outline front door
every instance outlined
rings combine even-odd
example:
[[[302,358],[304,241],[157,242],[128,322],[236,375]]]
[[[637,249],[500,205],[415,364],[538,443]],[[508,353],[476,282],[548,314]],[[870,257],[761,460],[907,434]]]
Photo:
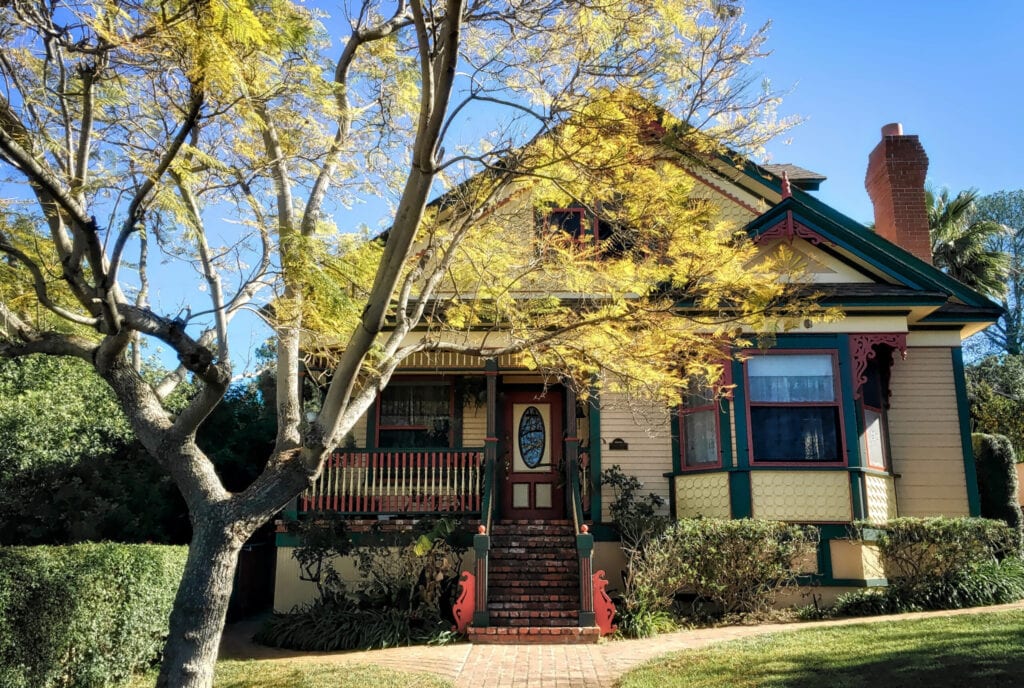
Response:
[[[564,490],[560,472],[563,442],[562,431],[563,400],[561,391],[549,389],[545,394],[540,391],[519,391],[506,393],[504,409],[504,461],[505,483],[503,487],[503,517],[513,519],[553,519],[564,518]]]

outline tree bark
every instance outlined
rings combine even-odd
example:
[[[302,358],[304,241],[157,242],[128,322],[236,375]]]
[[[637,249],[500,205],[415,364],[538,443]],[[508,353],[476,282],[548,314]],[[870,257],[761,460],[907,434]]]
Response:
[[[193,535],[182,580],[177,592],[170,620],[169,635],[165,644],[163,661],[157,683],[157,688],[210,688],[213,683],[213,674],[240,551],[248,533],[242,532],[228,518],[215,516],[211,518],[193,518]]]

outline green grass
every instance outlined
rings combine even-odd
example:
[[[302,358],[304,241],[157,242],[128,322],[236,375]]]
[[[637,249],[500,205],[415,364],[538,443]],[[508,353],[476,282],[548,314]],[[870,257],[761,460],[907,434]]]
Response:
[[[729,643],[698,651],[672,653],[627,673],[617,684],[620,688],[815,688],[826,686],[833,688],[959,688],[963,686],[1006,687],[1024,685],[1024,612],[1009,612],[813,629]]]
[[[369,665],[358,665],[345,663],[272,661],[239,661],[225,660],[217,663],[214,684],[216,688],[451,688],[450,683],[438,677],[422,673],[410,673]],[[156,674],[135,679],[127,688],[153,688]]]

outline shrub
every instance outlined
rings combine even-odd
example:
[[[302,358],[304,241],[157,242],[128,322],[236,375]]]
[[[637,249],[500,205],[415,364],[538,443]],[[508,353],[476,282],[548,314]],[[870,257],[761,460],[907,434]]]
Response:
[[[303,544],[294,554],[307,578],[317,583],[319,595],[313,602],[284,614],[275,614],[256,635],[255,640],[266,645],[306,651],[327,651],[382,648],[400,645],[444,642],[453,638],[449,611],[455,596],[463,549],[457,546],[459,522],[451,519],[422,519],[416,525],[411,543],[398,545],[377,532],[355,547],[342,519],[325,518],[300,530],[304,537]],[[333,566],[334,557],[354,553],[361,578],[350,591]]]
[[[1017,532],[1017,547],[1020,548],[1024,526],[1024,521],[1018,499],[1018,483],[1015,457],[1013,447],[1008,438],[1002,435],[992,435],[977,433],[972,436],[981,506],[981,515],[986,518],[1002,520]]]
[[[692,589],[699,599],[716,603],[723,613],[753,613],[767,610],[782,590],[797,585],[801,562],[815,555],[818,538],[817,528],[763,520],[684,519],[673,525],[657,543],[664,546],[664,554],[678,571],[678,581],[680,589]]]
[[[864,528],[873,528],[879,531],[878,545],[891,587],[898,589],[905,599],[914,599],[932,589],[946,585],[948,580],[960,580],[981,564],[999,561],[1015,550],[1016,533],[1003,522],[977,518],[907,518],[893,519],[881,526],[860,525]]]
[[[829,612],[828,616],[868,616],[926,610],[953,609],[968,607],[1002,604],[1024,599],[1024,561],[1016,558],[1008,558],[1001,561],[991,561],[979,562],[948,576],[934,578],[927,584],[911,589],[896,585],[886,588],[858,591],[841,595]]]
[[[134,673],[152,666],[158,659],[166,635],[169,614],[187,554],[186,548],[152,545],[128,545],[108,543],[52,547],[22,547],[0,548],[0,684],[7,688],[89,688],[122,684]]]
[[[657,494],[638,495],[644,485],[635,477],[623,473],[619,465],[614,465],[602,472],[601,483],[612,488],[613,498],[609,506],[609,511],[621,541],[621,546],[626,557],[626,569],[623,573],[624,590],[617,603],[619,633],[628,637],[641,638],[674,629],[671,613],[673,590],[667,590],[659,584],[665,580],[660,568],[665,563],[661,560],[648,560],[645,555],[648,546],[668,527],[669,519],[660,512],[665,501]]]
[[[694,593],[698,601],[714,603],[723,614],[739,613],[743,614],[764,611],[773,604],[779,592],[798,583],[800,563],[815,552],[818,535],[816,528],[762,520],[683,519],[669,527],[665,533],[650,543],[634,575],[633,583],[639,610],[646,612],[667,611],[674,597],[685,591]]]

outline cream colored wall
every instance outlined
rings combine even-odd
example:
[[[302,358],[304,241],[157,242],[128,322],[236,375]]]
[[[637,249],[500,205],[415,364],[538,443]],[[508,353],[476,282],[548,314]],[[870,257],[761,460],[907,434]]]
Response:
[[[653,407],[638,408],[631,406],[622,394],[606,393],[601,397],[600,438],[593,438],[592,443],[600,442],[602,470],[618,464],[625,474],[634,476],[644,484],[641,495],[652,492],[665,499],[667,515],[670,485],[664,474],[672,470],[672,450],[670,416],[667,410]],[[611,521],[608,506],[613,496],[609,488],[603,488],[602,493],[602,521]],[[620,438],[628,444],[628,450],[609,450],[609,446],[615,438]]]
[[[484,447],[486,435],[486,405],[467,402],[463,409],[462,430],[462,447]]]
[[[808,522],[847,522],[852,520],[852,506],[848,472],[842,471],[756,470],[751,471],[751,493],[753,517],[761,519]]]
[[[676,516],[680,518],[693,518],[697,517],[731,519],[731,509],[728,473],[701,473],[703,474],[675,476]]]
[[[831,539],[828,544],[831,557],[832,576],[837,579],[868,580],[886,578],[877,545],[855,540]]]
[[[962,446],[952,363],[951,349],[943,347],[910,347],[905,362],[896,357],[892,373],[890,409],[887,415],[893,472],[901,476],[895,481],[900,516],[969,515],[965,482]]]
[[[871,475],[865,475],[864,480],[867,508],[867,520],[877,524],[898,516],[895,482],[891,476]]]
[[[367,414],[373,412],[374,408],[372,405],[371,408],[358,419],[353,427],[350,431],[356,448],[365,448],[368,446],[367,441]]]
[[[1018,502],[1024,507],[1024,464],[1017,464],[1016,468],[1018,480]]]

